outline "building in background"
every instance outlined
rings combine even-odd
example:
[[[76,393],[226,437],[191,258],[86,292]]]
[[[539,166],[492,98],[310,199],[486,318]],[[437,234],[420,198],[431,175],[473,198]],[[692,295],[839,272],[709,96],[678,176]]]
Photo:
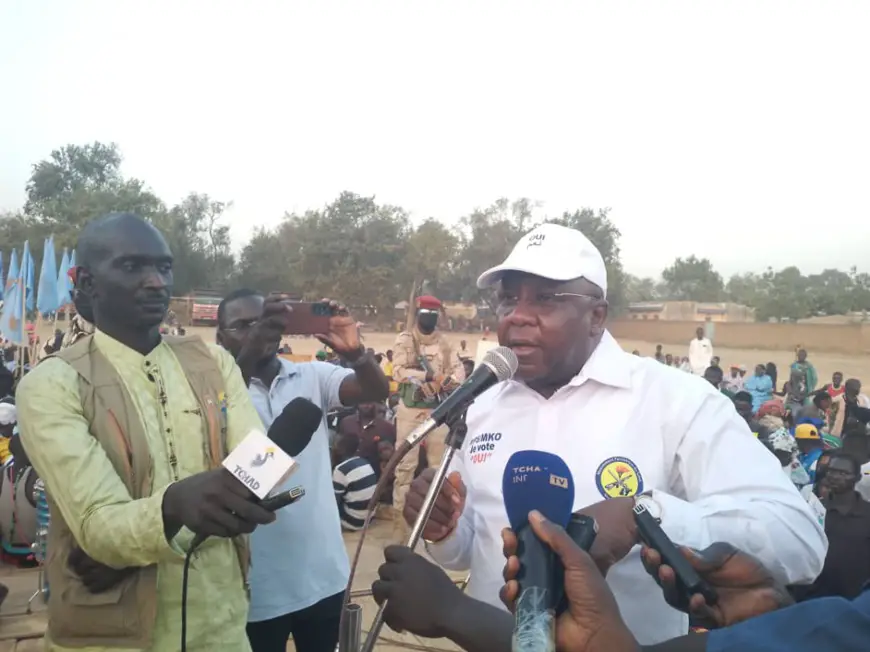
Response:
[[[628,317],[633,320],[689,321],[702,322],[718,322],[743,323],[755,321],[755,309],[744,305],[729,302],[711,303],[684,301],[651,301],[630,303],[628,309]]]

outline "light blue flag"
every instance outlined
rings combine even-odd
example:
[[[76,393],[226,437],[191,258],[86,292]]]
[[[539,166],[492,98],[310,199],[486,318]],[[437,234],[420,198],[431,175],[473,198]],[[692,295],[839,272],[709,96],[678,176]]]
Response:
[[[17,251],[13,249],[10,259],[8,272],[6,278],[5,292],[7,295],[13,281],[18,277],[19,269]]]
[[[5,285],[3,269],[3,258],[2,251],[0,251],[0,301],[2,301],[4,295]]]
[[[64,248],[60,265],[58,269],[57,279],[56,283],[58,308],[63,307],[71,302],[71,289],[69,286],[68,272],[70,268],[68,250]]]
[[[29,241],[25,241],[21,264],[21,273],[25,294],[25,307],[28,312],[33,310],[35,305],[35,267],[32,255],[29,246]]]
[[[39,279],[38,290],[36,304],[38,312],[42,315],[47,315],[56,312],[60,306],[58,302],[57,267],[53,236],[50,236],[45,242],[44,246],[42,264]]]
[[[13,257],[16,267],[16,276],[8,276],[3,308],[0,314],[0,332],[6,339],[19,346],[23,346],[26,342],[26,337],[24,333],[24,322],[22,306],[22,294],[23,284],[21,275],[17,273],[17,260]]]

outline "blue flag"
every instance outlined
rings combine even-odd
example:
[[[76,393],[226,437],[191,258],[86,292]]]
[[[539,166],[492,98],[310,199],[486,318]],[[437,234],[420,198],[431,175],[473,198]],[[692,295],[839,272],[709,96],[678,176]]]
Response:
[[[29,241],[25,241],[21,264],[21,274],[26,295],[25,298],[25,307],[28,312],[33,310],[35,305],[35,268],[33,258],[29,246]]]
[[[4,296],[5,284],[3,270],[3,258],[2,251],[0,251],[0,301],[2,301]]]
[[[70,269],[68,249],[64,248],[60,265],[57,272],[57,279],[56,283],[58,308],[63,307],[71,302],[71,289],[69,286],[68,270]]]
[[[58,302],[58,292],[57,281],[58,275],[53,236],[50,236],[45,242],[44,246],[42,264],[39,280],[36,304],[38,312],[43,315],[47,315],[56,312],[60,306]]]
[[[5,293],[8,293],[12,282],[18,277],[19,269],[17,251],[13,249],[10,259],[9,269],[6,278],[6,284],[4,288]]]
[[[18,270],[17,260],[13,251],[13,259],[10,265],[10,272],[15,271],[15,276],[9,275],[6,286],[5,299],[0,317],[0,332],[6,339],[19,346],[24,346],[27,341],[24,332],[24,317],[22,307],[22,300],[23,282]],[[15,262],[15,270],[12,269],[12,262]]]

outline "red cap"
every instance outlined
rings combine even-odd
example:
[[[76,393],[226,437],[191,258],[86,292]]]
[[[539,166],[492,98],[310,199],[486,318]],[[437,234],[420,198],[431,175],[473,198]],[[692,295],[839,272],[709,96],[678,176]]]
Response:
[[[76,267],[72,267],[67,271],[67,275],[73,285],[75,285],[77,272],[77,268]]]
[[[435,310],[440,310],[442,305],[439,299],[433,296],[429,295],[425,295],[417,298],[416,302],[418,308],[422,309]]]

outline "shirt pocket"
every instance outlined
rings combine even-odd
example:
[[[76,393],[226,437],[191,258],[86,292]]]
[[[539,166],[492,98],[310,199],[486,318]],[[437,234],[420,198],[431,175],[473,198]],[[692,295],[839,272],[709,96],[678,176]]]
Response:
[[[207,470],[211,467],[207,437],[206,416],[202,408],[195,402],[184,401],[177,412],[173,419],[173,439],[177,457],[181,478]]]

